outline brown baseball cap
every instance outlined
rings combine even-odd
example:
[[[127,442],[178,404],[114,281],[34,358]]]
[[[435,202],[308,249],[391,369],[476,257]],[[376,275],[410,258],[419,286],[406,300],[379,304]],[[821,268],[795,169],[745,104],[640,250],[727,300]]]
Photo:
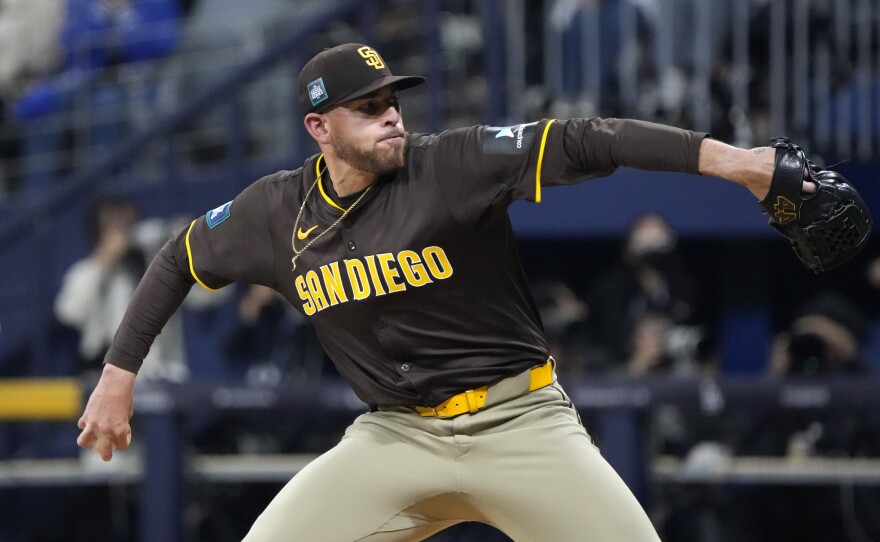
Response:
[[[310,59],[300,73],[298,81],[298,101],[303,116],[311,112],[325,112],[337,104],[363,96],[388,85],[393,85],[398,89],[406,89],[423,83],[426,78],[419,76],[394,76],[381,56],[371,47],[356,43],[348,43],[324,50]]]

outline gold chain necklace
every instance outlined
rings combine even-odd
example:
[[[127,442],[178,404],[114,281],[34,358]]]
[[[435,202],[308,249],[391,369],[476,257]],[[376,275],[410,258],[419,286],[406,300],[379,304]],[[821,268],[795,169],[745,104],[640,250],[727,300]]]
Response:
[[[371,189],[372,185],[368,186],[357,199],[349,207],[345,209],[340,217],[331,225],[316,236],[310,241],[300,250],[297,249],[295,243],[300,222],[301,217],[304,211],[307,202],[316,187],[322,180],[322,176],[327,168],[320,169],[320,163],[324,155],[320,155],[316,162],[316,179],[308,191],[302,203],[296,218],[291,238],[291,246],[294,253],[292,260],[293,269],[295,272],[297,259],[319,239],[334,228],[359,204]]]

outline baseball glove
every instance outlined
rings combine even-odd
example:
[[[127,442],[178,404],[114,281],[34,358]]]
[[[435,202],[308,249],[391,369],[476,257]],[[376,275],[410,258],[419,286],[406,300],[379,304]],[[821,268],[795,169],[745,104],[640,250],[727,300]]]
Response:
[[[786,138],[773,138],[770,145],[777,149],[775,168],[768,195],[759,203],[764,212],[769,215],[769,224],[787,240],[800,260],[815,273],[830,270],[853,258],[866,245],[872,226],[872,218],[867,206],[857,191],[837,172],[817,167],[806,158],[803,150],[793,144]],[[801,186],[804,180],[814,183],[817,189],[815,193],[804,193]]]

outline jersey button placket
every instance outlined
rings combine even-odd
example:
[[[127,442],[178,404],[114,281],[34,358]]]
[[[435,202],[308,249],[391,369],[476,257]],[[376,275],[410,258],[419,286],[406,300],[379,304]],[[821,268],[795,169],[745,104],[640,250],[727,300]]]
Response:
[[[346,248],[346,252],[352,253],[358,250],[358,244],[354,238],[353,220],[349,217],[345,217],[340,224],[341,227],[340,232],[344,245]]]

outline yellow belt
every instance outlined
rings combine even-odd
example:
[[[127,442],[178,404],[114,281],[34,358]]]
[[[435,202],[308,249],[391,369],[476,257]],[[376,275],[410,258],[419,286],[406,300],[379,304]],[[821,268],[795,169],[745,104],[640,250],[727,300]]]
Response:
[[[446,418],[466,413],[474,413],[484,407],[489,390],[489,385],[479,388],[463,392],[451,397],[435,407],[427,407],[417,406],[413,408],[422,416]],[[531,369],[529,373],[530,379],[528,393],[553,383],[553,360],[549,359],[545,364]]]

